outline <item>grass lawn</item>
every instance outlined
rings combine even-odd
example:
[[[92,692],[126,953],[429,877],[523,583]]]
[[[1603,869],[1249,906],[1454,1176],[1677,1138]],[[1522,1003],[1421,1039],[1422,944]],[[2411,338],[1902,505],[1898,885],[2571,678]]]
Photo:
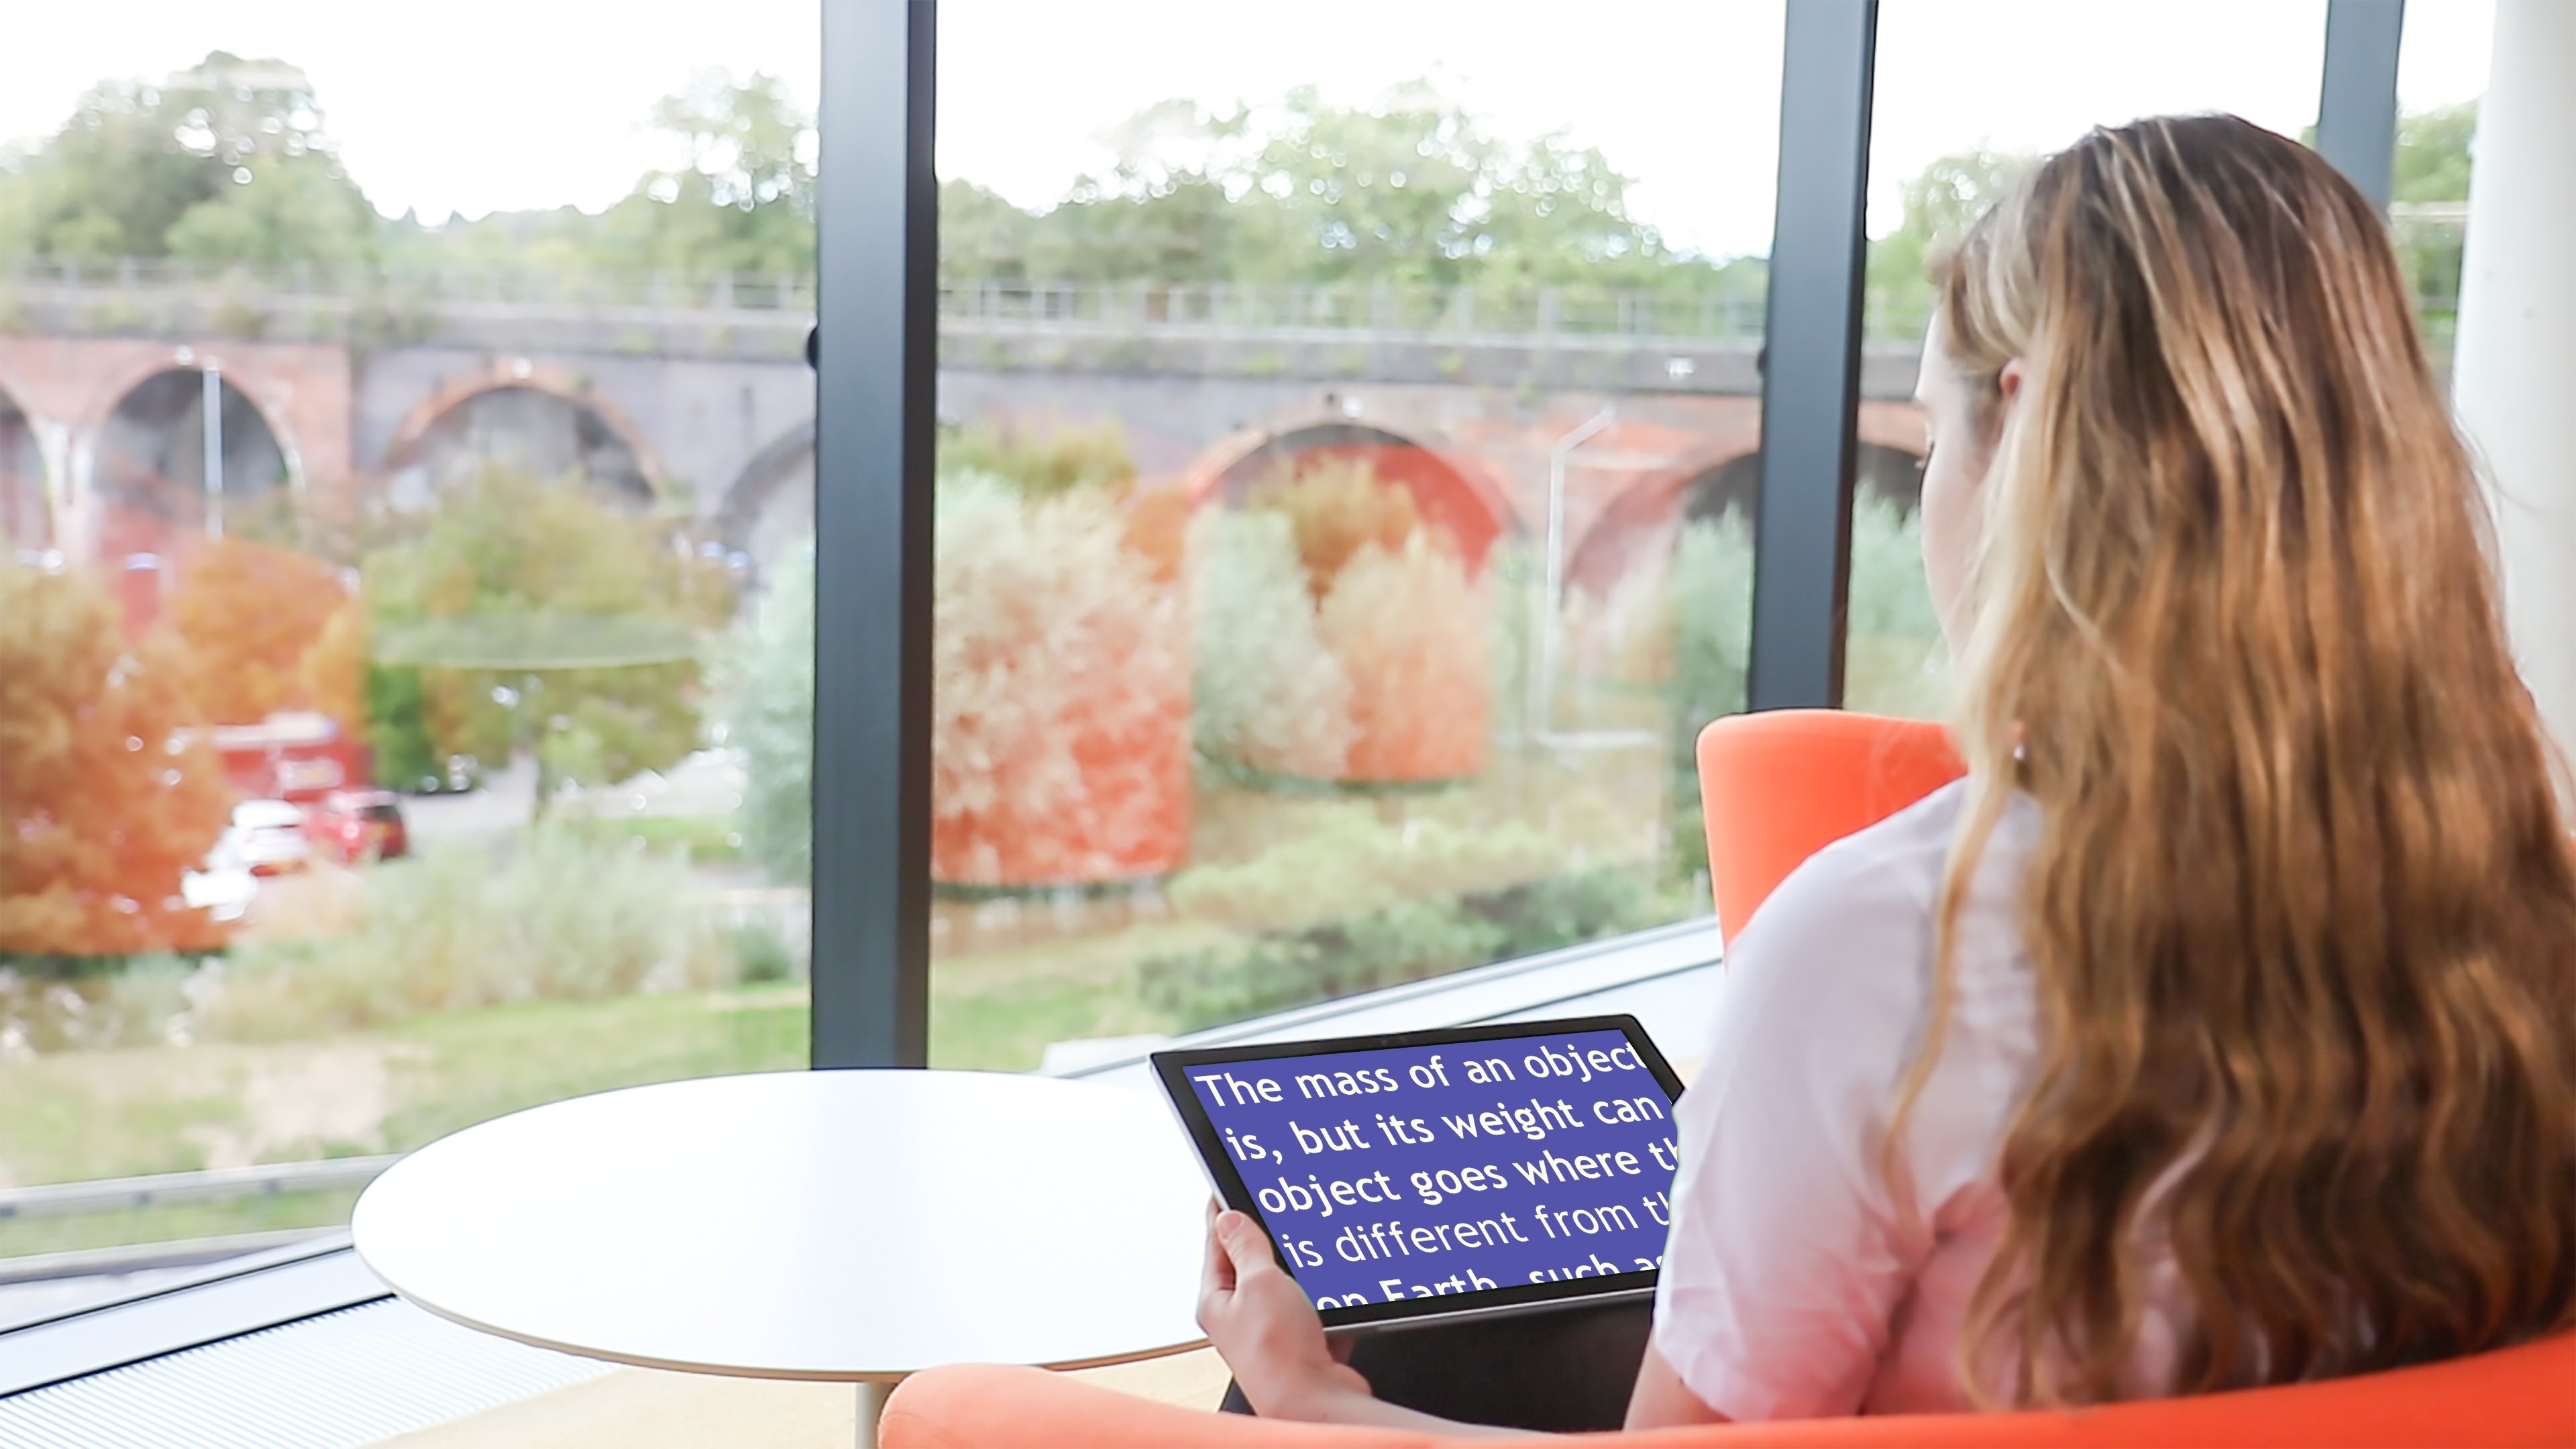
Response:
[[[930,1060],[942,1068],[1023,1071],[1034,1068],[1050,1041],[1170,1030],[1171,1022],[1144,1004],[1135,990],[1134,962],[1159,953],[1187,950],[1233,939],[1232,933],[1206,923],[1166,920],[1128,926],[1102,934],[934,960],[931,976]]]
[[[64,1053],[0,1062],[0,1182],[26,1184],[406,1150],[465,1126],[525,1107],[615,1087],[731,1072],[803,1068],[808,1059],[808,1001],[802,984],[772,984],[724,991],[520,1005],[424,1015],[374,1031],[279,1044],[221,1042]],[[1127,964],[1140,954],[1201,944],[1218,933],[1204,926],[1158,922],[1065,944],[992,952],[940,962],[933,974],[933,1061],[944,1067],[1025,1071],[1055,1039],[1156,1030],[1163,1025],[1135,999]],[[0,1256],[344,1223],[357,1193],[335,1190],[0,1222]]]
[[[270,1044],[218,1043],[62,1053],[0,1063],[0,1172],[23,1184],[407,1150],[473,1122],[547,1101],[614,1087],[714,1073],[802,1067],[807,1059],[807,1010],[802,986],[766,986],[733,991],[628,997],[594,1002],[542,1002],[420,1017],[377,1031],[315,1041]],[[0,1252],[11,1253],[344,1222],[353,1193],[312,1193],[0,1224]]]

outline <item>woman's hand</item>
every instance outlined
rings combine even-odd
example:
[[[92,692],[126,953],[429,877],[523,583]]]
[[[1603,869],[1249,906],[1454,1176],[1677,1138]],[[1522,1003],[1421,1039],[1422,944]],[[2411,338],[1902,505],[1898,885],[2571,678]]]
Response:
[[[1370,1400],[1370,1389],[1362,1376],[1333,1357],[1316,1310],[1296,1282],[1278,1266],[1269,1240],[1249,1215],[1221,1210],[1211,1201],[1208,1251],[1198,1305],[1198,1322],[1233,1373],[1247,1400],[1263,1417],[1323,1422],[1345,1417],[1349,1400]]]

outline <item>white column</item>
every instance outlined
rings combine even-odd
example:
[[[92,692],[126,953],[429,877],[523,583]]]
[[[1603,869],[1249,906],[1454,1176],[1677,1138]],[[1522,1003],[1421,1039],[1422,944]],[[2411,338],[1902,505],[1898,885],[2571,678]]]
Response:
[[[2476,132],[2453,376],[2456,413],[2492,469],[2509,627],[2522,671],[2561,748],[2576,750],[2576,4],[2565,0],[2496,0],[2491,73]]]

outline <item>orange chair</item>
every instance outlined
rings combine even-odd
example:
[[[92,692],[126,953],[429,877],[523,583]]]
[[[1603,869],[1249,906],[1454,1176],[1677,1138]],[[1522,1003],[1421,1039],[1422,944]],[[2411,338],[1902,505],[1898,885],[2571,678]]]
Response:
[[[2217,1449],[2569,1449],[2576,1444],[2576,1333],[2465,1359],[2347,1379],[2072,1411],[1861,1417],[1679,1429],[1587,1437],[1607,1449],[2150,1449],[2189,1445]],[[1304,1425],[1209,1413],[1157,1403],[1035,1369],[976,1365],[937,1369],[910,1378],[894,1392],[880,1425],[880,1443],[893,1449],[1433,1449],[1465,1441],[1407,1431]]]
[[[1862,1417],[1589,1436],[1607,1449],[2156,1449],[2178,1445],[2294,1449],[2576,1449],[2576,1333],[2466,1359],[2348,1379],[2076,1411]],[[1697,747],[1710,840],[1712,883],[1722,931],[1734,935],[1781,880],[1813,851],[1903,809],[1963,773],[1939,725],[1832,711],[1782,711],[1722,718],[1703,731]],[[1415,1432],[1293,1424],[1202,1412],[1148,1401],[1035,1369],[969,1365],[916,1374],[896,1390],[882,1417],[880,1443],[898,1449],[1432,1449],[1463,1441]]]
[[[1718,718],[1701,732],[1697,748],[1712,886],[1721,934],[1733,939],[1780,881],[1820,848],[1890,816],[1963,775],[1965,768],[1940,724],[1828,710],[1780,710]]]

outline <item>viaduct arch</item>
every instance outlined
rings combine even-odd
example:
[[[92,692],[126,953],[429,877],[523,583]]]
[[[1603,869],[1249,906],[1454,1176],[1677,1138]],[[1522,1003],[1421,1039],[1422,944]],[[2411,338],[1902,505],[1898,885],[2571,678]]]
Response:
[[[377,471],[390,503],[405,512],[427,506],[435,494],[479,467],[497,463],[549,477],[577,469],[615,496],[646,507],[665,495],[666,483],[642,429],[620,408],[559,367],[522,358],[494,359],[482,368],[447,378],[413,406],[394,432]]]

